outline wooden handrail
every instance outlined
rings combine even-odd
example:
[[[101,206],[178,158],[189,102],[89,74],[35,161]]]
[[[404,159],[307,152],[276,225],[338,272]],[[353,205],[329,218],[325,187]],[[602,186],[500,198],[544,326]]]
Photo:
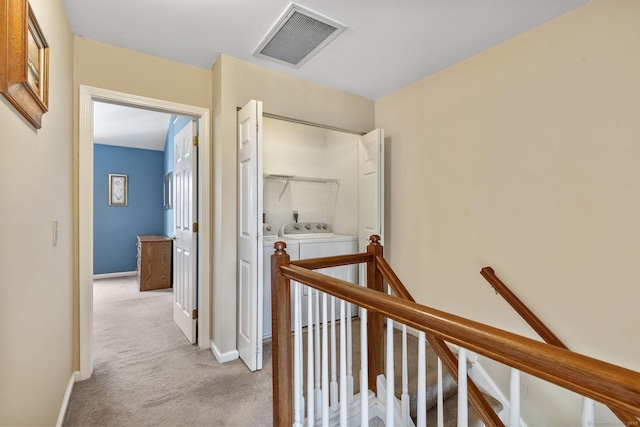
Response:
[[[491,267],[483,267],[480,273],[492,286],[496,292],[500,294],[538,334],[545,342],[555,346],[568,349],[535,314],[498,278]]]
[[[371,262],[374,255],[370,253],[359,253],[359,254],[335,256],[292,261],[291,264],[307,269],[312,270],[367,262]],[[504,427],[504,425],[483,394],[470,377],[466,377],[471,403],[486,426]],[[416,302],[385,259],[379,255],[375,255],[375,265],[396,295],[412,302]],[[458,367],[457,358],[446,344],[429,333],[426,337],[430,345],[443,362],[445,366],[452,376],[457,379],[458,375]],[[375,389],[377,373],[382,372],[382,364],[384,360],[382,345],[372,345],[371,359],[368,364],[373,367],[370,371],[369,383]],[[373,324],[371,328],[370,339],[380,339],[379,329],[383,323],[383,318],[378,320],[379,325]],[[373,241],[378,245],[379,239]]]
[[[555,346],[534,340],[393,296],[355,285],[289,264],[280,265],[278,274],[289,280],[294,280],[404,324],[413,328],[497,361],[597,401],[626,410],[635,416],[640,416],[640,373],[601,361]]]
[[[504,424],[490,404],[472,379],[467,374],[467,386],[469,398],[474,409],[485,425],[499,427],[504,427]],[[448,371],[457,382],[458,379],[458,360],[457,358],[443,340],[437,338],[432,334],[425,333],[425,336],[429,344],[443,362]],[[377,256],[375,260],[378,268],[394,293],[397,296],[408,301],[415,302],[415,300],[395,273],[386,260],[382,257]]]
[[[291,265],[296,265],[311,270],[342,266],[347,265],[363,263],[372,261],[374,255],[367,253],[359,253],[357,254],[342,255],[319,258],[310,258],[308,259],[291,261]]]
[[[498,294],[500,294],[505,300],[529,325],[546,343],[565,349],[569,348],[528,308],[497,276],[492,267],[487,266],[481,269],[480,274],[485,278]],[[608,407],[626,426],[635,425],[639,422],[635,417],[625,411],[615,407]]]
[[[377,268],[379,269],[384,278],[387,282],[389,286],[396,296],[410,301],[415,302],[415,300],[395,273],[392,268],[384,258],[377,255],[375,259]]]

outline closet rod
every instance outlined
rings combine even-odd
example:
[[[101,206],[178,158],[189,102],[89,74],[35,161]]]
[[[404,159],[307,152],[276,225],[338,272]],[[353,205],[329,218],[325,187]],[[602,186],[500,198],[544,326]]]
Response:
[[[308,177],[304,177],[292,175],[263,174],[263,179],[268,180],[285,181],[285,184],[282,190],[278,199],[280,201],[289,184],[291,181],[304,182],[314,183],[329,184],[340,184],[340,181],[337,179],[329,179]]]
[[[340,180],[336,179],[319,178],[311,177],[306,177],[294,175],[265,174],[263,175],[264,179],[272,180],[285,181],[291,181],[317,183],[331,184],[340,183]]]
[[[294,123],[304,125],[325,129],[330,130],[362,136],[366,135],[366,132],[356,131],[317,123],[274,114],[266,112],[263,112],[263,117]],[[239,111],[243,108],[239,106],[235,109]]]

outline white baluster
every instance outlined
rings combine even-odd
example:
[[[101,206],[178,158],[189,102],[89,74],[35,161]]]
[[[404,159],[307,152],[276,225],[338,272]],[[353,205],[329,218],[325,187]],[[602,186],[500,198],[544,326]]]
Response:
[[[315,362],[315,397],[316,401],[315,406],[318,410],[316,416],[319,420],[323,412],[321,411],[322,405],[321,373],[321,348],[320,344],[321,340],[320,305],[319,298],[320,291],[314,291],[315,313],[315,331],[314,335],[315,339],[315,349],[316,353]]]
[[[307,325],[307,425],[310,426],[314,425],[315,415],[314,384],[315,386],[314,373],[314,357],[317,357],[314,353],[314,337],[313,330],[314,332],[313,315],[313,299],[311,293],[308,297]],[[309,292],[313,292],[311,288],[308,288]]]
[[[458,427],[467,427],[468,425],[467,379],[467,364],[466,349],[460,347],[458,355],[458,419],[457,417]]]
[[[301,378],[302,374],[301,363],[302,354],[301,335],[301,303],[300,290],[301,284],[298,282],[294,282],[294,427],[301,427],[302,401],[301,403],[302,391]]]
[[[386,395],[386,417],[385,426],[395,426],[394,417],[394,404],[395,400],[394,389],[394,379],[395,374],[394,374],[393,331],[393,321],[394,320],[387,318],[387,341],[386,364],[386,388],[387,386]]]
[[[347,397],[347,401],[349,404],[353,403],[354,395],[354,390],[353,365],[353,357],[352,353],[353,349],[352,322],[352,307],[350,303],[346,303],[347,331]]]
[[[346,349],[347,345],[346,340],[346,328],[345,301],[340,299],[340,381],[339,385],[340,391],[340,397],[339,401],[340,411],[340,427],[347,427],[347,411],[348,407],[347,396],[346,371]]]
[[[520,427],[520,371],[512,368],[511,370],[510,387],[510,402],[509,423],[509,427]]]
[[[336,328],[335,297],[331,295],[331,337],[330,341],[331,355],[331,372],[330,395],[330,407],[332,412],[338,410],[338,395],[337,372],[337,364],[336,349],[337,345],[336,334]]]
[[[443,369],[442,362],[440,358],[438,358],[438,388],[437,411],[437,427],[444,427],[444,413],[443,378]]]
[[[593,427],[595,424],[595,402],[591,399],[584,397],[583,396],[582,419],[582,424],[581,422],[582,427]]]
[[[419,332],[418,337],[418,373],[417,396],[417,427],[426,427],[426,340],[424,332]]]
[[[410,410],[410,405],[408,391],[408,384],[407,339],[407,332],[406,325],[402,324],[402,390],[401,401],[402,421],[404,426],[409,426]]]
[[[322,427],[329,427],[329,381],[328,358],[328,330],[329,324],[327,314],[327,294],[323,293],[322,297],[323,301],[323,319],[324,321],[322,333]]]
[[[360,312],[360,340],[361,362],[360,383],[361,409],[361,419],[360,426],[368,426],[369,419],[369,415],[368,411],[369,407],[368,396],[368,352],[367,329],[367,310],[361,307]]]
[[[301,369],[300,376],[300,389],[299,393],[300,399],[301,419],[301,423],[304,424],[305,414],[305,405],[304,385],[304,381],[303,370],[302,370],[304,362],[303,359],[303,350],[302,352],[303,347],[302,330],[299,338],[300,344],[300,365]]]

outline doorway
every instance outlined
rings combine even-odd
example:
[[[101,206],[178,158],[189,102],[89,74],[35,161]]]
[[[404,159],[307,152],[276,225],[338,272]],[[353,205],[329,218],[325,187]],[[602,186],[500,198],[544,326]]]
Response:
[[[198,314],[199,319],[198,336],[198,346],[203,349],[210,348],[209,332],[210,290],[211,267],[208,250],[210,246],[211,182],[210,111],[205,108],[176,103],[86,86],[80,86],[79,114],[78,215],[78,238],[79,324],[80,372],[78,380],[84,380],[91,376],[93,369],[92,351],[93,335],[93,162],[93,105],[96,101],[123,105],[179,115],[192,116],[198,120],[199,146],[201,158],[197,174],[198,200],[197,216],[199,220],[198,227]]]

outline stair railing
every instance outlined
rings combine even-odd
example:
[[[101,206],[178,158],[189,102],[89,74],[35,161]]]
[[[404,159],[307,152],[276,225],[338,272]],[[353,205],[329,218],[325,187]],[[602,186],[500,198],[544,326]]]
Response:
[[[467,375],[466,382],[463,388],[467,391],[470,402],[485,425],[494,426],[500,426],[504,427],[504,425],[498,416],[474,382]],[[391,288],[396,296],[415,303],[415,300],[394,272],[391,267],[382,255],[382,247],[373,236],[371,242],[374,247],[381,247],[375,257],[375,262],[380,272]],[[432,334],[425,334],[427,340],[445,366],[452,376],[456,379],[460,377],[458,367],[460,358],[455,356],[451,349],[447,346],[445,342]]]
[[[480,273],[494,289],[497,294],[501,295],[506,302],[514,309],[545,342],[551,345],[568,350],[568,347],[537,317],[507,286],[504,282],[497,277],[492,267],[488,266],[481,269]],[[630,426],[639,424],[637,418],[620,408],[609,406],[609,408],[619,419],[625,425]],[[592,402],[586,401],[584,404],[583,425],[593,425],[594,421],[593,406]],[[515,384],[512,388],[518,387]]]
[[[355,262],[367,262],[367,288],[383,292],[385,279],[394,295],[415,303],[414,299],[383,257],[383,250],[379,236],[373,235],[367,249],[367,254],[372,255],[365,260],[349,256],[333,261],[329,258],[298,260],[291,264],[312,270],[349,264]],[[384,337],[381,332],[384,328],[384,317],[375,313],[369,313],[367,332],[369,347],[368,365],[369,363],[368,380],[372,391],[377,392],[377,379],[379,374],[385,373],[388,383],[385,388],[388,393],[387,407],[391,405],[394,379],[384,367],[385,356]],[[503,423],[477,386],[469,376],[465,375],[461,378],[464,382],[460,388],[462,393],[460,396],[466,401],[467,393],[471,404],[484,424],[493,427],[504,427]],[[425,334],[425,337],[419,336],[419,343],[424,337],[434,350],[449,373],[457,381],[459,377],[459,360],[445,342],[430,334]],[[401,397],[401,411],[403,420],[407,420],[409,416],[409,396],[406,387],[408,383],[406,344],[407,336],[406,325],[402,325],[402,331],[403,353],[401,366],[403,371],[403,391]],[[335,379],[335,347],[332,346],[331,380],[330,386],[331,394],[332,409],[335,410],[335,402],[339,400],[332,397],[337,393],[337,383]],[[335,332],[335,322],[332,321],[332,336]],[[425,411],[417,410],[418,416],[423,416]],[[332,345],[335,341],[335,335],[328,341]],[[461,372],[466,372],[466,358],[463,358],[465,369]],[[393,328],[387,328],[387,334],[391,334]],[[387,347],[387,353],[393,351],[393,347]],[[351,368],[350,357],[346,367]],[[422,392],[424,387],[418,387],[418,393]],[[424,403],[424,399],[418,397],[418,402]],[[330,317],[335,320],[335,315]],[[331,303],[332,308],[336,305]],[[423,374],[418,377],[423,378]],[[461,407],[466,408],[466,404]]]
[[[384,354],[380,354],[383,346],[375,344],[384,340],[380,333],[383,329],[385,316],[390,324],[398,322],[424,334],[460,347],[461,371],[465,367],[464,349],[492,359],[636,416],[640,416],[640,373],[599,361],[570,351],[433,309],[399,297],[388,295],[374,288],[378,284],[382,284],[382,274],[372,274],[367,277],[368,285],[375,289],[360,287],[307,269],[328,267],[366,262],[368,271],[375,269],[376,249],[370,245],[367,253],[303,261],[290,262],[283,242],[278,242],[272,259],[273,385],[273,418],[275,426],[301,425],[302,413],[298,402],[294,418],[294,400],[300,400],[302,394],[299,383],[294,386],[294,359],[292,351],[295,342],[296,352],[301,353],[298,331],[291,336],[291,285],[294,280],[294,293],[299,301],[300,283],[323,292],[323,313],[326,320],[327,296],[341,299],[341,321],[344,321],[344,304],[349,303],[362,307],[363,318],[361,340],[370,344],[362,347],[363,372],[369,373],[361,376],[361,401],[366,404],[366,396],[376,383],[370,378],[382,372]],[[328,400],[326,374],[322,375],[323,413]],[[388,403],[386,425],[399,424],[400,419],[388,414],[392,409]],[[326,345],[324,345],[322,364],[327,364]],[[346,425],[343,410],[341,406],[340,425]],[[325,323],[322,340],[326,342],[327,327]],[[294,316],[298,326],[300,314],[297,310]],[[341,327],[341,342],[344,343],[343,332],[345,328]],[[341,379],[345,369],[341,359]],[[385,385],[378,381],[376,386],[381,389]],[[329,425],[324,416],[321,425]],[[387,384],[393,381],[387,374]],[[459,406],[463,416],[466,409]],[[312,418],[308,424],[317,425]],[[367,316],[375,321],[367,322]],[[387,333],[393,328],[387,327]]]

